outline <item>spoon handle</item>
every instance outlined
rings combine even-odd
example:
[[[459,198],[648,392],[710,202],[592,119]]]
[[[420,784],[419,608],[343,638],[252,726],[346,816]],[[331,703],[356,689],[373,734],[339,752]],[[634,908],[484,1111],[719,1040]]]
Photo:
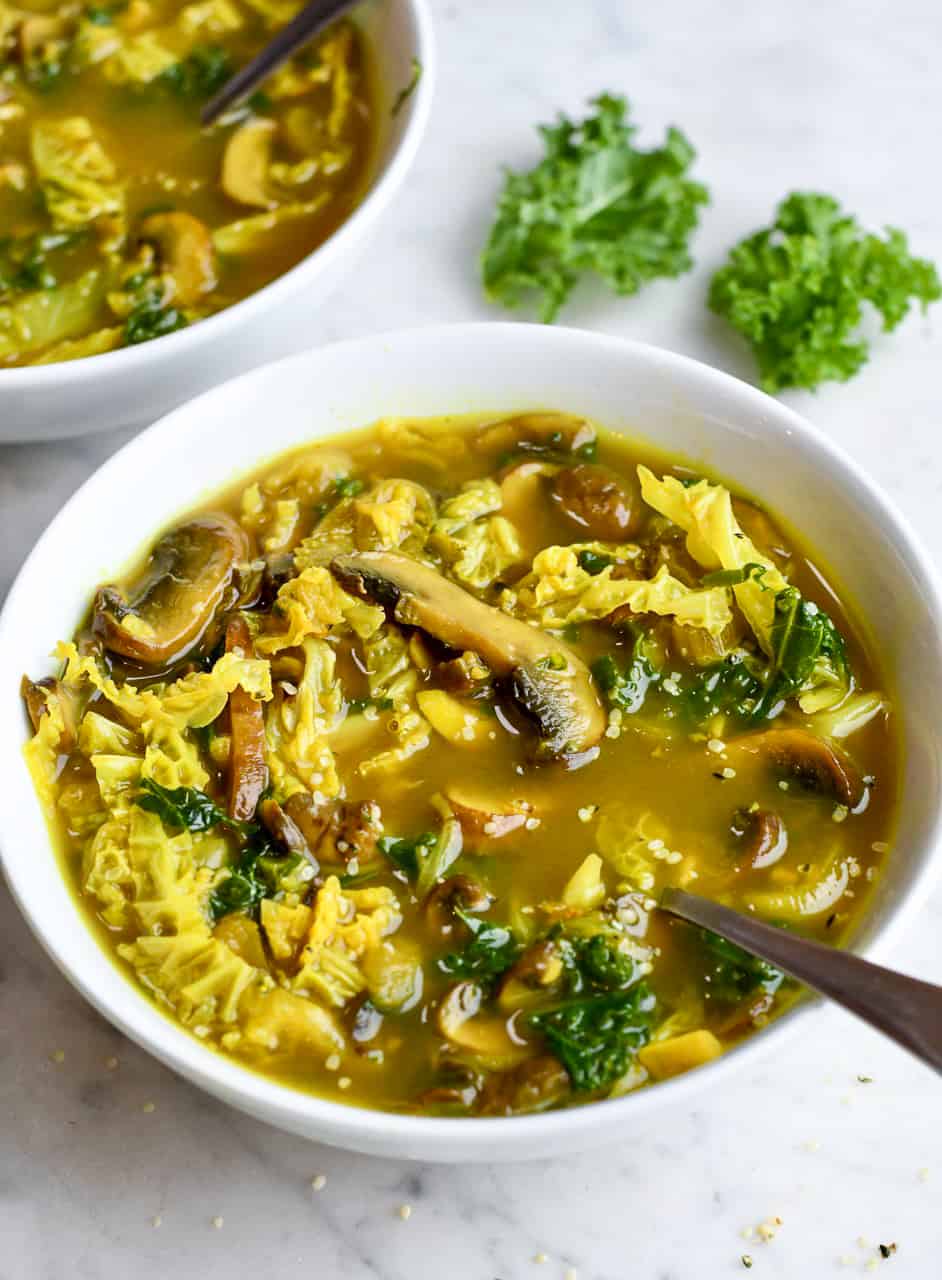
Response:
[[[314,38],[322,29],[355,4],[357,0],[312,0],[254,57],[234,74],[201,110],[201,122],[205,127],[211,124],[229,107],[247,95],[292,55]]]
[[[708,929],[764,959],[849,1010],[904,1047],[942,1074],[942,988],[873,964],[853,954],[790,934],[699,896],[669,888],[662,893],[660,907],[671,914]]]

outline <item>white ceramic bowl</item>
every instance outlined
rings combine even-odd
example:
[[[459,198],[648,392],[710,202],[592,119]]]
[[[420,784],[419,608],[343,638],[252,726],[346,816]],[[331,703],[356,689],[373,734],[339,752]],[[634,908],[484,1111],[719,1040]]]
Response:
[[[341,279],[349,272],[411,168],[429,116],[435,76],[435,48],[426,0],[365,0],[352,14],[368,37],[377,61],[380,129],[379,148],[371,182],[358,207],[333,235],[291,270],[237,304],[183,330],[140,345],[81,360],[41,366],[0,370],[0,444],[61,438],[128,426],[141,426],[223,380],[309,346],[308,325]],[[399,91],[411,81],[415,59],[423,69],[415,90],[394,117],[391,110]]]
[[[814,1005],[804,1005],[714,1064],[624,1099],[549,1114],[509,1119],[462,1119],[395,1116],[320,1100],[267,1081],[210,1050],[162,1016],[107,958],[81,920],[55,859],[20,751],[27,731],[16,688],[21,671],[36,676],[50,669],[48,649],[77,625],[94,587],[172,518],[242,471],[290,446],[389,415],[501,412],[548,407],[582,414],[705,464],[736,481],[799,527],[866,613],[905,732],[906,756],[899,837],[871,914],[858,933],[857,947],[871,955],[900,933],[928,891],[940,821],[940,755],[938,726],[942,721],[942,607],[933,569],[906,523],[862,472],[801,418],[751,387],[693,361],[660,350],[583,332],[522,325],[488,324],[418,330],[327,347],[248,374],[175,411],[113,456],[67,504],[40,540],[11,590],[0,620],[0,837],[8,883],[38,938],[72,983],[116,1026],[189,1079],[247,1112],[300,1135],[371,1153],[449,1161],[490,1160],[555,1155],[634,1132],[660,1107],[681,1105],[780,1040],[787,1026],[808,1030]]]

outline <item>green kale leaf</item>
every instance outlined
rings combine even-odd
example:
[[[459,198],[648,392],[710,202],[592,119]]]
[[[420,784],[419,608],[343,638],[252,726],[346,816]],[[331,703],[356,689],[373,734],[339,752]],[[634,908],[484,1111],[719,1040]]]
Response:
[[[482,277],[487,296],[511,308],[532,293],[538,296],[542,320],[552,322],[582,275],[595,271],[618,295],[630,296],[655,277],[677,277],[692,266],[688,245],[699,218],[699,207],[709,201],[706,188],[686,176],[696,154],[684,134],[671,127],[662,146],[646,152],[634,146],[635,126],[629,122],[627,100],[605,93],[592,102],[595,112],[579,123],[560,115],[557,124],[539,127],[546,148],[543,160],[528,173],[507,173],[494,224],[482,258]]]
[[[187,327],[188,321],[184,313],[177,308],[163,304],[158,295],[145,296],[128,315],[124,328],[124,342],[126,346],[134,345],[154,339]]]
[[[728,261],[714,276],[709,290],[709,306],[747,339],[756,357],[762,386],[771,393],[787,387],[814,388],[826,380],[844,381],[854,376],[869,357],[869,344],[861,332],[865,303],[881,314],[884,332],[893,330],[908,313],[913,300],[925,307],[942,296],[942,282],[933,263],[910,255],[906,235],[889,227],[884,237],[868,233],[829,196],[812,193],[793,193],[779,205],[772,225],[749,236],[731,250]]]
[[[137,802],[140,808],[157,814],[168,827],[202,833],[220,824],[236,830],[242,830],[249,826],[229,818],[205,793],[194,788],[181,787],[172,789],[164,787],[152,779],[146,778],[141,781]]]
[[[728,1005],[736,1005],[759,988],[770,996],[776,992],[784,980],[784,974],[774,966],[704,928],[698,933],[706,954],[706,966],[704,974],[705,991],[711,1000]]]
[[[752,720],[759,721],[775,716],[788,698],[825,684],[845,689],[849,687],[850,678],[844,640],[828,614],[812,601],[805,600],[798,590],[790,587],[778,593],[775,600],[775,618],[771,633],[773,656],[771,670],[763,693],[752,713]]]
[[[183,59],[167,68],[160,76],[160,81],[177,96],[186,101],[203,101],[213,96],[232,75],[234,70],[230,54],[219,45],[208,44],[193,48]]]
[[[450,953],[438,960],[438,967],[444,973],[453,977],[473,977],[479,980],[489,981],[497,978],[511,966],[519,955],[521,948],[509,928],[481,918],[456,906],[453,913],[465,924],[471,934],[471,940],[461,951]]]
[[[659,673],[651,657],[650,639],[642,629],[638,628],[635,632],[631,655],[627,666],[622,669],[612,655],[602,655],[591,664],[591,672],[610,705],[630,714],[640,711],[651,689],[659,681]]]
[[[593,1091],[609,1086],[626,1073],[637,1052],[649,1039],[651,1023],[656,1001],[645,984],[640,983],[630,990],[570,1001],[556,1008],[530,1014],[527,1022],[545,1036],[548,1047],[566,1068],[576,1091]]]

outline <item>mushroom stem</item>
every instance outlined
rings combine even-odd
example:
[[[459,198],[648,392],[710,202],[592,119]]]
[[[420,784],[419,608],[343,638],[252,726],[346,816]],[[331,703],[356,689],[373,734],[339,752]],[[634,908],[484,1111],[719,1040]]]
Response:
[[[228,812],[235,820],[248,821],[253,817],[268,780],[264,715],[261,703],[238,685],[229,696],[231,746],[229,768]],[[245,619],[240,615],[234,615],[227,624],[225,644],[227,652],[239,652],[246,657],[253,656],[252,637]]]

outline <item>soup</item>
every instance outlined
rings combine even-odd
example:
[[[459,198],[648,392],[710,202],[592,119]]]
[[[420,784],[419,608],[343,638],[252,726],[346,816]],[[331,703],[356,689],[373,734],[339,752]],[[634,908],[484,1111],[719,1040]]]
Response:
[[[23,8],[0,2],[0,366],[40,364],[98,354],[174,332],[244,298],[289,270],[327,238],[352,211],[364,188],[375,140],[376,116],[366,48],[356,26],[342,21],[277,71],[244,106],[230,110],[213,128],[201,128],[198,113],[209,97],[301,7],[293,0],[135,0],[116,4],[66,3]]]
[[[132,573],[98,591],[84,626],[58,649],[60,676],[23,687],[35,731],[26,755],[77,894],[105,945],[162,1010],[209,1045],[274,1078],[338,1101],[431,1114],[507,1116],[617,1096],[709,1061],[774,1017],[799,994],[778,970],[655,909],[664,886],[683,886],[815,939],[838,943],[859,918],[891,837],[897,771],[895,742],[876,664],[846,606],[803,545],[756,504],[713,480],[570,416],[542,411],[503,418],[395,419],[284,455],[167,530]]]

